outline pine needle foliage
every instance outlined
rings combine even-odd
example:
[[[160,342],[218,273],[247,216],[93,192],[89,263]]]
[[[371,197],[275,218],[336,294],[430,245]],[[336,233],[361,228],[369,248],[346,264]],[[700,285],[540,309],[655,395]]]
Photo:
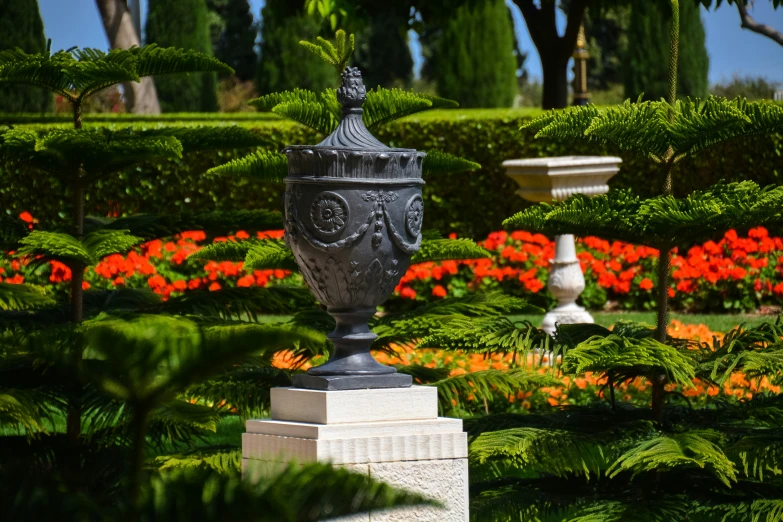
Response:
[[[422,168],[423,175],[431,175],[446,174],[477,170],[481,168],[481,165],[475,162],[436,150],[429,150],[424,160]]]
[[[338,30],[335,34],[335,43],[333,44],[321,37],[317,37],[315,44],[304,40],[299,42],[302,46],[317,56],[334,67],[338,75],[344,70],[348,61],[351,57],[354,51],[355,45],[355,39],[353,34],[347,36],[344,30]]]
[[[71,235],[59,232],[35,231],[20,241],[21,245],[18,254],[34,256],[36,264],[54,260],[59,261],[69,266],[81,263],[88,266],[97,264],[103,257],[117,253],[123,253],[142,242],[142,238],[131,235],[124,231],[97,230],[88,234],[81,241]]]
[[[736,470],[734,465],[726,456],[719,446],[709,438],[715,438],[716,433],[701,433],[697,431],[692,431],[687,433],[667,435],[641,442],[618,457],[612,466],[607,472],[610,478],[624,472],[631,472],[632,477],[653,471],[672,470],[681,467],[695,467],[709,470],[719,480],[729,488],[736,479]]]
[[[249,178],[272,182],[281,182],[287,174],[287,158],[280,153],[260,150],[250,155],[235,159],[225,164],[212,168],[207,171],[207,175],[244,177]]]
[[[610,335],[605,337],[594,337],[579,344],[576,348],[567,351],[563,357],[561,369],[565,374],[583,374],[587,372],[612,372],[625,380],[641,375],[652,375],[663,371],[671,381],[687,387],[692,386],[692,381],[695,377],[695,361],[676,348],[660,342],[650,337],[639,339],[617,335]]]
[[[126,50],[117,49],[106,52],[95,49],[77,49],[47,53],[29,54],[19,49],[0,51],[0,82],[11,83],[23,83],[42,87],[75,103],[79,103],[89,96],[112,85],[128,82],[138,82],[141,77],[165,74],[212,71],[226,73],[233,72],[231,68],[213,58],[195,51],[156,47],[155,44]]]
[[[8,283],[0,283],[0,310],[29,310],[49,307],[55,304],[54,298],[47,296],[44,289],[31,285],[16,285]]]
[[[559,112],[550,112],[526,124],[523,128],[536,132],[536,137],[554,139],[579,139],[611,146],[620,149],[645,155],[658,162],[678,161],[687,155],[697,153],[717,143],[735,138],[773,132],[783,126],[783,108],[777,105],[761,102],[750,102],[740,98],[732,100],[711,96],[703,100],[699,99],[677,100],[674,104],[664,101],[632,103],[629,99],[622,105],[600,110],[594,106],[573,107]]]
[[[504,225],[554,235],[568,232],[580,235],[593,235],[611,240],[626,241],[658,248],[664,244],[684,244],[702,242],[718,236],[731,229],[742,229],[757,225],[773,224],[780,221],[783,190],[779,187],[762,188],[752,181],[719,184],[702,191],[697,191],[683,198],[664,196],[643,200],[626,190],[614,191],[591,198],[583,195],[576,195],[563,202],[535,206],[519,213],[504,221]]]

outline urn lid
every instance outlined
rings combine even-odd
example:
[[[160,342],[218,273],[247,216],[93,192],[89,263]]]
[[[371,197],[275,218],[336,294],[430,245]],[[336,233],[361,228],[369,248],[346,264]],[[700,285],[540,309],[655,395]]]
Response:
[[[327,137],[316,145],[304,145],[288,146],[282,151],[288,158],[289,177],[325,177],[379,179],[421,179],[422,165],[425,154],[414,149],[391,148],[376,139],[365,126],[362,116],[364,110],[362,106],[366,99],[366,91],[360,70],[354,67],[346,67],[341,76],[342,80],[341,86],[337,91],[337,99],[342,109],[342,117],[336,129]]]

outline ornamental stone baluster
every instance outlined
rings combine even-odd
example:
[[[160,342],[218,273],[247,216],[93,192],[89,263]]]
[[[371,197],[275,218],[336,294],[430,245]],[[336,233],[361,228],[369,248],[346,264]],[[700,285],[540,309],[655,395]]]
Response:
[[[515,180],[520,187],[516,193],[528,201],[537,202],[562,201],[577,193],[593,196],[606,193],[609,189],[607,181],[618,172],[621,158],[604,156],[566,156],[558,157],[506,160],[503,164],[508,176]],[[550,261],[550,273],[548,278],[547,287],[552,295],[557,299],[557,305],[544,316],[541,327],[550,335],[554,333],[557,324],[594,323],[593,317],[583,308],[575,303],[584,289],[585,281],[576,253],[574,236],[569,234],[555,236],[555,259]]]

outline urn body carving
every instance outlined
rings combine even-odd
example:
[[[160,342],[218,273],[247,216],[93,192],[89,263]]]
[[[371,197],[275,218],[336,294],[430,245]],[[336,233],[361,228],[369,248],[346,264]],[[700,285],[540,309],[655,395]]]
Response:
[[[411,378],[406,375],[395,375],[396,369],[378,364],[370,354],[371,343],[377,336],[371,332],[367,323],[374,314],[377,306],[388,298],[409,266],[411,257],[420,248],[423,209],[421,172],[424,154],[411,149],[391,149],[374,138],[363,124],[361,104],[365,95],[359,71],[348,67],[343,74],[343,86],[337,93],[343,108],[343,117],[337,129],[320,144],[313,146],[289,146],[283,152],[287,155],[289,169],[284,200],[285,239],[308,286],[318,300],[336,320],[337,326],[328,337],[336,348],[328,363],[308,370],[309,376],[295,376],[295,386],[325,389],[343,389],[377,387],[411,386]]]

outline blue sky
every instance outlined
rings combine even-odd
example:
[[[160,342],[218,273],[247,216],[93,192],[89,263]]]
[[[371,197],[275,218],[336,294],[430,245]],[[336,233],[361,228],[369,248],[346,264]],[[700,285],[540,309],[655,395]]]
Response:
[[[730,78],[733,74],[761,76],[783,83],[783,48],[769,39],[740,28],[739,19],[735,8],[724,4],[720,9],[708,12],[703,10],[703,16],[707,37],[707,47],[710,57],[710,81],[714,82]],[[54,49],[67,48],[73,46],[107,48],[107,43],[94,0],[39,0],[47,38],[52,38]],[[528,52],[527,69],[533,77],[541,77],[541,65],[519,11],[512,6],[516,32],[523,50]],[[773,10],[769,0],[756,0],[751,13],[757,20],[783,30],[783,9]],[[265,0],[250,0],[254,14],[258,15]],[[418,66],[420,61],[414,47],[414,55]],[[142,6],[146,7],[146,0],[142,0]]]

